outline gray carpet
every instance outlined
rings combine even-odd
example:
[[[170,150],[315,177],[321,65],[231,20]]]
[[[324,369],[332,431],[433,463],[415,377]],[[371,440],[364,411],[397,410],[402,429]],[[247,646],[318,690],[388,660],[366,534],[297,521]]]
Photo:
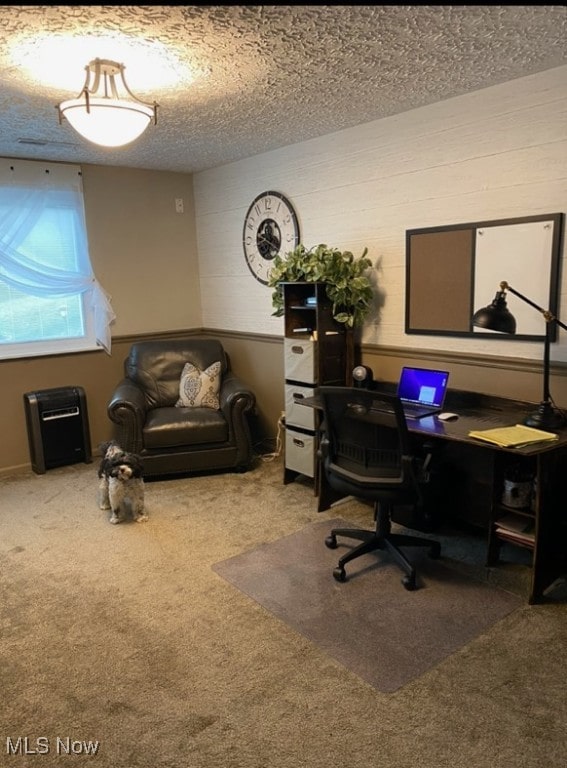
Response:
[[[346,544],[330,551],[323,541],[332,527],[349,527],[347,521],[336,519],[310,524],[300,531],[213,565],[214,571],[380,691],[392,692],[423,673],[488,629],[495,623],[522,604],[518,596],[470,578],[438,561],[431,560],[423,550],[411,549],[407,552],[418,569],[420,588],[410,593],[401,584],[402,572],[383,551],[363,556],[347,565],[348,581],[342,584],[335,581],[331,573]]]

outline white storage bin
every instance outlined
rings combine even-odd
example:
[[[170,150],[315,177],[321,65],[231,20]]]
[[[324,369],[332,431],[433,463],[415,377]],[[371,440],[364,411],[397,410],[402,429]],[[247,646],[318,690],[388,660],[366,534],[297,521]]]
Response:
[[[309,384],[316,384],[315,359],[315,351],[316,342],[310,339],[290,338],[284,338],[284,368],[285,378]]]
[[[287,427],[286,424],[285,447],[285,467],[308,477],[314,477],[315,463],[315,436],[304,433]]]
[[[285,387],[285,403],[286,425],[299,427],[310,430],[315,430],[315,409],[301,404],[295,400],[295,396],[302,398],[308,398],[313,397],[315,388],[287,383]]]

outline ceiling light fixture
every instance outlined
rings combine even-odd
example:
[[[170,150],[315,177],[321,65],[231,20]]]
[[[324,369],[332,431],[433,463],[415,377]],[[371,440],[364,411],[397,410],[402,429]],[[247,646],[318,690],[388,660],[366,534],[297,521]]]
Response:
[[[125,80],[124,65],[113,61],[98,58],[93,60],[85,67],[86,79],[82,90],[77,98],[64,101],[57,106],[60,124],[65,117],[73,128],[87,140],[104,147],[118,147],[131,143],[143,133],[152,121],[157,124],[157,103],[149,104],[137,99],[130,90]],[[121,79],[117,85],[116,79],[118,75]],[[122,96],[119,88],[126,92]]]

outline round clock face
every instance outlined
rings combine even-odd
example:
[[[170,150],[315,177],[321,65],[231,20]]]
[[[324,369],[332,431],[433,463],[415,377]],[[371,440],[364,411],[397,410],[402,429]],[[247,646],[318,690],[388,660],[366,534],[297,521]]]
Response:
[[[267,285],[274,258],[278,255],[282,255],[294,249],[299,242],[299,228],[296,214],[291,203],[282,194],[272,191],[262,193],[255,198],[249,208],[244,221],[243,236],[243,245],[246,261],[253,275],[262,283]]]

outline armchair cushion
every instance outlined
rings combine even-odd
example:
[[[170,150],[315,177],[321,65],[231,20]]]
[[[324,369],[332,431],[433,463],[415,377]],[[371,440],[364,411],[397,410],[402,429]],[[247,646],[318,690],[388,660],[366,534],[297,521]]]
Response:
[[[154,409],[148,413],[143,429],[143,438],[145,449],[151,450],[184,446],[205,445],[227,441],[229,437],[227,421],[221,413],[206,407],[175,408],[166,407]]]
[[[218,360],[203,371],[196,366],[189,362],[184,365],[180,381],[179,398],[175,407],[193,407],[200,406],[216,410],[220,409],[219,397],[221,368],[221,364]]]

